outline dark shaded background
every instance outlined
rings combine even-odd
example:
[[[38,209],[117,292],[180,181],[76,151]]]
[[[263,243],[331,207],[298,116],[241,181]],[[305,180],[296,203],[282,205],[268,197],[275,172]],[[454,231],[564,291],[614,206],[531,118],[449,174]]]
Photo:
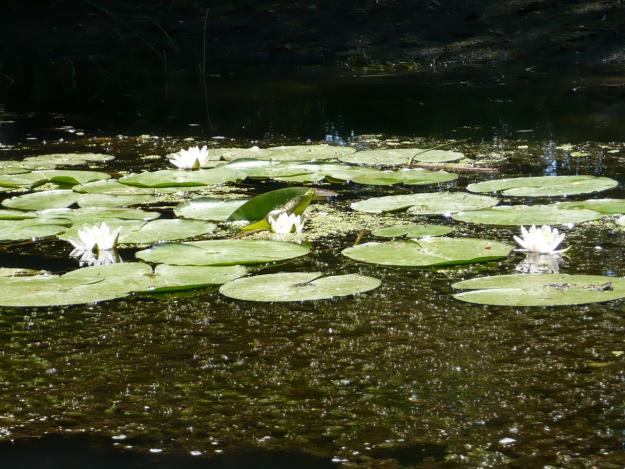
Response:
[[[546,117],[562,109],[579,114],[588,108],[594,115],[591,127],[622,111],[621,100],[625,86],[625,2],[618,0],[589,1],[497,0],[190,1],[53,0],[43,1],[4,0],[0,9],[0,112],[27,113],[61,113],[74,125],[83,123],[80,119],[102,117],[87,128],[110,133],[186,132],[204,133],[256,138],[284,135],[299,138],[319,138],[328,133],[372,132],[413,133],[413,125],[428,116],[422,133],[436,133],[444,122],[446,135],[458,126],[475,125],[533,127],[538,116]],[[501,110],[512,94],[520,98],[513,109]],[[592,94],[580,100],[580,93],[593,87]],[[522,122],[513,122],[518,114],[527,116]],[[478,107],[484,119],[473,118]],[[455,107],[457,99],[469,101]],[[507,85],[515,90],[497,91]],[[353,79],[365,76],[367,83]],[[613,136],[604,132],[598,138]]]

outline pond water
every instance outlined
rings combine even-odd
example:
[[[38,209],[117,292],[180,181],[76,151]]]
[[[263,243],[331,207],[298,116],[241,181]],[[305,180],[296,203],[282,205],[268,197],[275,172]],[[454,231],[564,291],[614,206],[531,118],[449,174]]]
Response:
[[[263,268],[261,273],[319,271],[327,275],[358,273],[381,279],[380,288],[354,297],[309,302],[253,303],[226,298],[214,287],[152,297],[134,296],[86,305],[40,308],[0,308],[0,453],[23,467],[111,467],[323,467],[343,464],[381,467],[506,466],[622,467],[625,462],[625,361],[623,300],[579,306],[527,308],[475,305],[453,299],[452,283],[474,277],[514,273],[526,254],[514,252],[501,261],[425,269],[389,267],[358,263],[340,255],[343,248],[374,239],[370,232],[375,226],[417,219],[405,213],[364,217],[351,212],[349,203],[368,197],[445,189],[462,190],[470,183],[505,176],[589,174],[623,180],[625,108],[624,90],[610,74],[555,79],[539,71],[379,77],[321,73],[318,69],[280,78],[266,74],[254,81],[240,76],[210,80],[206,100],[201,88],[168,82],[166,97],[161,84],[130,87],[116,97],[112,87],[87,93],[87,83],[32,95],[25,86],[0,96],[0,160],[43,154],[86,151],[113,154],[117,159],[99,167],[111,173],[167,168],[167,159],[145,159],[199,143],[215,148],[327,142],[364,148],[396,146],[430,147],[453,138],[467,140],[449,146],[497,172],[461,172],[458,181],[438,186],[379,186],[320,184],[339,193],[332,199],[312,202],[310,255]],[[569,247],[559,272],[625,276],[625,229],[610,218],[565,228]],[[0,267],[42,268],[59,274],[79,267],[68,243],[48,239],[40,242],[0,246]],[[517,228],[466,224],[435,216],[418,219],[455,227],[455,237],[471,236],[511,242]],[[255,195],[286,184],[245,181],[218,195]],[[173,201],[162,201],[153,206],[166,218],[173,218]],[[570,198],[625,197],[621,187],[600,194]],[[331,226],[313,223],[320,212],[330,213]],[[128,263],[137,249],[122,249],[120,255]],[[554,199],[521,199],[526,203],[550,202]]]

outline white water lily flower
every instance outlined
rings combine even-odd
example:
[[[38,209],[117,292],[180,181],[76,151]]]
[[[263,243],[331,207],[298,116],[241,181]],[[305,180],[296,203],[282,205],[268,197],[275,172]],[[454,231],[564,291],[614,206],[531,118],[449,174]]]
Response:
[[[196,170],[206,165],[209,160],[209,153],[206,145],[201,148],[201,149],[197,146],[186,149],[183,149],[176,153],[170,154],[170,162],[177,167],[181,169],[192,170]]]
[[[565,233],[559,233],[558,229],[553,229],[548,225],[543,225],[540,229],[533,225],[532,225],[529,230],[522,226],[521,231],[522,237],[514,236],[515,241],[526,251],[544,254],[564,252],[564,250],[555,250],[565,237]]]
[[[121,228],[118,228],[112,231],[104,221],[99,225],[95,225],[91,227],[84,227],[78,231],[78,241],[69,237],[69,242],[73,245],[74,249],[70,255],[74,255],[78,252],[91,252],[95,247],[99,251],[106,251],[115,249],[119,236]]]
[[[267,218],[271,226],[271,230],[275,233],[282,234],[287,234],[292,232],[301,233],[303,230],[303,222],[302,217],[294,214],[287,214],[286,212],[282,212],[275,220],[271,215]]]

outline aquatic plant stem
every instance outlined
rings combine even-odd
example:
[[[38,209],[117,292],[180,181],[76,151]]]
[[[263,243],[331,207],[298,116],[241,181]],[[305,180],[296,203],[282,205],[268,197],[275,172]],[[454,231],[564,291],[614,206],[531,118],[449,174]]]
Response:
[[[443,143],[427,149],[423,150],[422,150],[411,156],[408,162],[408,165],[412,165],[413,161],[415,157],[430,151],[433,150],[441,148],[455,144],[465,142],[470,140],[472,138],[466,138],[466,139]]]

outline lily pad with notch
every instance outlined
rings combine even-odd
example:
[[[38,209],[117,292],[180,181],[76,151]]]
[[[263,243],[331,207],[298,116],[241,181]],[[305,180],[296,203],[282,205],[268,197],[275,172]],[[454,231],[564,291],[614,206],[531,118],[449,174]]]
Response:
[[[452,287],[459,290],[470,290],[453,295],[458,300],[485,305],[510,306],[520,307],[525,306],[544,306],[575,305],[611,301],[625,297],[625,279],[621,278],[593,275],[545,274],[513,274],[497,276],[476,278],[454,283]]]
[[[470,194],[463,192],[434,192],[430,193],[411,194],[376,197],[356,202],[351,205],[351,208],[357,211],[369,213],[379,213],[403,210],[408,208],[410,213],[420,215],[431,215],[460,212],[466,210],[476,210],[496,206],[499,200],[493,197]]]
[[[162,244],[136,253],[137,258],[149,263],[176,265],[215,265],[260,264],[278,262],[303,256],[311,252],[307,246],[288,242],[268,240],[252,240],[231,239],[227,240],[213,240]]]
[[[343,255],[356,261],[387,266],[420,267],[440,266],[484,262],[506,258],[512,250],[514,246],[497,241],[471,238],[455,238],[435,237],[416,240],[381,242],[371,242],[347,248],[342,251]]]
[[[568,209],[560,207],[558,204],[547,204],[545,205],[534,205],[530,206],[524,205],[500,206],[479,210],[460,212],[452,215],[453,220],[471,223],[509,226],[520,225],[551,225],[574,224],[599,219],[605,215],[593,210],[583,209]]]
[[[371,277],[355,274],[342,275],[323,277],[320,272],[281,272],[283,273],[269,274],[240,278],[224,284],[220,289],[220,293],[230,298],[247,301],[266,302],[296,302],[317,300],[348,296],[363,293],[379,287],[381,283],[379,279]]]
[[[432,237],[443,236],[453,231],[451,227],[442,225],[422,224],[409,224],[405,225],[397,225],[383,228],[373,231],[372,234],[377,237],[390,238],[411,238]]]
[[[436,149],[431,150],[415,148],[405,148],[401,149],[382,149],[359,151],[352,154],[339,157],[340,161],[348,163],[375,166],[396,166],[405,165],[412,161],[432,163],[440,163],[456,161],[464,158],[464,154],[459,152]]]
[[[509,178],[485,181],[468,185],[467,191],[479,193],[500,192],[502,196],[529,197],[542,197],[565,196],[598,192],[609,190],[617,186],[618,182],[612,178],[584,175],[577,175],[573,176],[550,176]]]
[[[236,199],[224,200],[208,197],[202,197],[180,203],[175,207],[174,212],[176,216],[188,219],[195,219],[213,221],[225,221],[240,207],[250,199]]]

